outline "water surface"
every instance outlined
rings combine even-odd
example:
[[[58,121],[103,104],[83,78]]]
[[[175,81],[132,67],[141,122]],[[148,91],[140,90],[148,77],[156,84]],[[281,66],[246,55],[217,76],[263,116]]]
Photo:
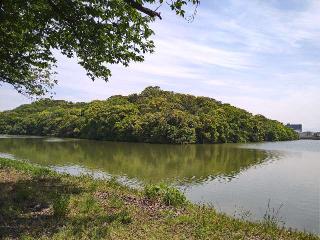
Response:
[[[198,145],[168,145],[133,143],[121,143],[86,140],[6,136],[0,136],[0,156],[10,157],[14,159],[23,159],[35,163],[51,167],[59,171],[66,171],[73,174],[88,172],[100,176],[115,176],[126,183],[134,186],[145,183],[165,181],[180,187],[192,202],[211,204],[220,211],[239,217],[243,217],[255,220],[261,220],[266,212],[271,214],[280,208],[278,218],[280,223],[284,222],[285,226],[320,234],[319,225],[320,194],[319,189],[320,151],[320,141],[305,140],[289,142],[246,144]]]

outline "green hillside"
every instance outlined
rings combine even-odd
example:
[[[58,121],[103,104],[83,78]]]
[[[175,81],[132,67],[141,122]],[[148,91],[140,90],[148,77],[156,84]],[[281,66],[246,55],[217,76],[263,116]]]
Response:
[[[10,111],[0,112],[0,134],[34,135],[54,136],[119,141],[184,144],[189,143],[212,143],[276,141],[293,140],[299,138],[295,132],[277,121],[268,119],[261,115],[254,115],[244,110],[207,97],[199,97],[162,90],[158,87],[148,87],[139,94],[134,94],[127,96],[116,95],[102,101],[93,101],[89,103],[75,103],[59,100],[44,99],[22,106]]]

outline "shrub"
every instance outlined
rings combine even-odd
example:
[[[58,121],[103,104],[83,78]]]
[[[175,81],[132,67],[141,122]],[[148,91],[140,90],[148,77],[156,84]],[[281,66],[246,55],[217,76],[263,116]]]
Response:
[[[185,204],[186,202],[186,198],[184,194],[180,191],[178,189],[174,188],[170,187],[172,188],[167,188],[163,195],[163,202],[167,205],[176,206],[180,206]]]
[[[169,206],[180,206],[185,204],[187,200],[185,196],[181,191],[177,189],[164,184],[159,184],[161,185],[147,185],[144,190],[144,192],[145,196],[149,199],[159,199],[165,204]]]
[[[155,199],[159,197],[160,197],[161,193],[161,187],[157,185],[147,185],[146,187],[145,185],[144,192],[145,196],[149,199]]]

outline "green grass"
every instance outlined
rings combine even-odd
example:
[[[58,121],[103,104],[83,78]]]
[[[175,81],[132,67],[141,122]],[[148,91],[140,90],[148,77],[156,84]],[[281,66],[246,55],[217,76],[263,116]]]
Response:
[[[158,185],[153,184],[145,186],[144,191],[145,197],[152,200],[160,200],[160,201],[168,206],[174,206],[176,207],[185,205],[187,202],[185,195],[177,189],[169,186],[165,184],[162,183]]]
[[[48,169],[22,162],[4,159],[0,159],[0,239],[250,239],[254,240],[263,239],[306,239],[310,240],[319,239],[319,237],[306,233],[279,228],[274,223],[274,219],[266,214],[266,221],[259,223],[254,223],[234,218],[218,213],[212,208],[191,204],[180,191],[163,184],[146,186],[143,192],[128,188],[114,181],[95,180],[88,176],[75,177],[64,174],[57,174]]]
[[[63,218],[64,217],[68,214],[69,210],[68,208],[69,206],[69,197],[67,196],[63,196],[54,200],[52,205],[53,211],[53,215],[59,218]]]
[[[2,169],[7,168],[11,168],[25,173],[29,173],[35,176],[36,176],[55,175],[56,174],[52,171],[46,168],[34,165],[29,164],[26,162],[20,161],[16,161],[3,158],[0,158],[0,168]]]

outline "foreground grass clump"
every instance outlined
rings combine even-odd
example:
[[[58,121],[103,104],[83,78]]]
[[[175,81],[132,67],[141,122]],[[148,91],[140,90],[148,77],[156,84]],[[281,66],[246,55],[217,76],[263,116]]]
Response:
[[[155,185],[153,184],[151,185],[147,185],[144,190],[145,196],[149,199],[156,200],[154,199],[159,199],[165,204],[169,206],[174,206],[176,207],[185,205],[187,201],[185,195],[177,189],[164,184]]]
[[[181,192],[165,185],[148,185],[143,192],[125,187],[112,180],[111,181],[95,180],[87,176],[75,177],[55,173],[49,170],[21,162],[3,159],[0,158],[0,239],[260,239],[306,239],[311,240],[320,238],[310,234],[280,229],[273,225],[262,223],[255,223],[234,219],[223,214],[217,213],[214,209],[189,203]]]

